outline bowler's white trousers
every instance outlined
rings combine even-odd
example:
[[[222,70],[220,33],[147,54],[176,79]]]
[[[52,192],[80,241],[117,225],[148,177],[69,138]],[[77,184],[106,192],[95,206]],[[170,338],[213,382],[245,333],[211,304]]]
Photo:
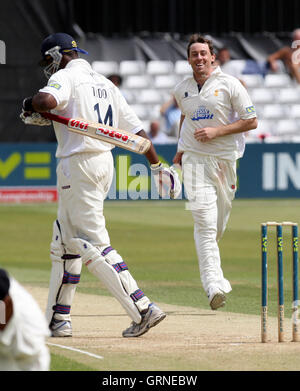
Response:
[[[218,241],[222,236],[225,230],[227,224],[236,190],[236,162],[190,152],[184,152],[182,159],[183,175],[183,179],[186,195],[189,201],[187,206],[191,211],[194,221],[194,237],[199,266],[201,282],[207,294],[210,287],[216,287],[227,293],[231,291],[231,286],[228,280],[224,278],[221,263]]]

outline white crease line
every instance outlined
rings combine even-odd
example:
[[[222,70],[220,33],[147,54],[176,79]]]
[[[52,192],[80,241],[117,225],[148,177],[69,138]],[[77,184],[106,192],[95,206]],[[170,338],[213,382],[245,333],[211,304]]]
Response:
[[[104,357],[94,354],[89,352],[74,348],[71,347],[58,344],[51,343],[47,342],[48,345],[63,348],[61,349],[65,349],[73,351],[90,356],[94,358],[100,359],[104,359]]]

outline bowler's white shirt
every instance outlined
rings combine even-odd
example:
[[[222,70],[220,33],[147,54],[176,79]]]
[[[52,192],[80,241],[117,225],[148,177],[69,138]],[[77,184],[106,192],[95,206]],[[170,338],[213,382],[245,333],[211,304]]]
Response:
[[[214,127],[231,124],[234,112],[236,112],[239,119],[248,119],[257,117],[251,100],[246,90],[239,80],[232,76],[224,73],[217,67],[206,81],[199,92],[197,83],[193,76],[183,80],[175,87],[174,94],[180,109],[185,118],[182,125],[178,146],[178,151],[187,151],[209,155],[231,160],[235,160],[243,156],[245,145],[245,140],[244,133],[233,134],[219,137],[204,143],[197,141],[194,137],[194,132],[197,128]]]
[[[33,298],[17,281],[10,277],[10,285],[9,294],[13,303],[13,313],[4,330],[0,330],[0,371],[46,371],[50,370],[50,354],[46,344],[46,337],[50,337],[51,334],[44,315],[36,302]]]
[[[79,117],[88,120],[99,122],[99,113],[102,123],[135,133],[139,132],[143,127],[139,119],[127,103],[117,87],[109,80],[102,75],[96,73],[87,61],[81,58],[70,61],[65,68],[58,71],[50,78],[46,87],[40,89],[40,92],[50,93],[57,101],[57,107],[51,112],[67,117]],[[65,125],[53,121],[55,131],[58,144],[56,155],[59,158],[66,157],[79,152],[97,152],[108,151],[112,149],[114,145],[97,140],[90,137],[78,135],[69,131]]]

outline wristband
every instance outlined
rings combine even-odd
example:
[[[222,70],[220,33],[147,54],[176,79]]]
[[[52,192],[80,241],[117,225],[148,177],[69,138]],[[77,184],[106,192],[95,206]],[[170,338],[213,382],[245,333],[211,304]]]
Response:
[[[28,111],[33,112],[34,110],[32,104],[33,97],[32,99],[32,97],[28,97],[23,100],[23,106],[22,104],[24,111]]]
[[[150,168],[152,169],[159,168],[157,167],[161,166],[161,162],[159,159],[158,163],[150,164]]]

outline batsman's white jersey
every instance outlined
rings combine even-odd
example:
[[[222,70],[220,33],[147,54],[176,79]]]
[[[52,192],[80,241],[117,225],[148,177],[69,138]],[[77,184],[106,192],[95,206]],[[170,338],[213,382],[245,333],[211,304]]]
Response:
[[[46,337],[50,337],[50,331],[47,325],[45,317],[33,297],[14,279],[10,277],[10,285],[9,294],[13,303],[13,314],[3,331],[0,331],[0,371],[46,371],[50,370],[50,354],[46,344]]]
[[[53,320],[70,322],[70,311],[76,288],[80,278],[82,263],[86,265],[91,272],[106,285],[107,289],[118,299],[132,319],[138,324],[141,320],[140,312],[148,308],[150,301],[138,287],[121,256],[112,248],[106,227],[103,204],[111,185],[114,173],[114,164],[111,151],[112,145],[98,140],[69,132],[66,126],[59,123],[53,123],[58,143],[56,156],[60,158],[57,168],[57,185],[59,200],[57,220],[54,224],[51,251],[52,268],[46,316],[49,323]],[[142,131],[142,124],[116,86],[103,76],[93,71],[89,63],[82,59],[73,59],[62,69],[57,72],[50,78],[47,86],[39,91],[51,94],[58,103],[53,113],[68,117],[77,117],[102,123],[134,133]]]
[[[57,155],[60,159],[57,169],[58,189],[60,201],[59,205],[58,218],[61,229],[62,239],[67,248],[67,252],[74,253],[75,249],[69,248],[69,239],[76,237],[87,239],[94,245],[99,246],[110,245],[108,234],[105,228],[105,220],[103,216],[103,202],[109,190],[113,176],[113,161],[111,151],[113,145],[98,140],[69,132],[66,126],[55,122],[54,127],[58,142]],[[141,122],[127,103],[117,87],[103,76],[93,71],[89,63],[82,59],[74,59],[67,64],[65,68],[58,71],[48,80],[48,85],[39,91],[51,94],[56,99],[57,105],[54,112],[67,117],[78,117],[103,123],[135,133],[142,129]]]
[[[256,117],[255,110],[247,92],[238,79],[224,73],[217,67],[206,81],[199,92],[197,83],[193,77],[187,78],[175,87],[174,95],[185,118],[182,125],[178,146],[178,151],[184,152],[182,159],[184,185],[194,221],[194,236],[202,284],[207,294],[211,288],[219,288],[225,293],[231,291],[231,284],[224,278],[221,263],[218,242],[224,232],[230,214],[232,201],[235,195],[236,187],[236,159],[242,157],[245,149],[245,138],[244,133],[232,134],[216,138],[203,143],[194,139],[194,133],[197,128],[214,127],[231,124],[235,112],[238,119],[248,119]]]
[[[40,92],[50,93],[56,100],[58,105],[52,112],[66,117],[78,117],[116,127],[135,133],[139,132],[142,128],[142,124],[125,100],[117,87],[109,80],[103,76],[94,72],[89,63],[83,59],[74,59],[68,63],[66,67],[57,72],[50,78],[46,87],[40,89]],[[55,122],[53,124],[58,142],[57,155],[58,158],[70,156],[75,153],[84,152],[100,152],[109,151],[114,147],[110,144],[88,137],[83,137],[68,131],[66,126]]]
[[[230,124],[232,121],[234,111],[240,119],[248,119],[256,117],[254,106],[246,90],[239,80],[232,76],[224,73],[217,67],[206,81],[199,92],[197,83],[193,77],[189,77],[177,85],[175,89],[174,94],[180,109],[185,118],[181,129],[178,147],[178,151],[188,151],[218,157],[225,159],[235,160],[243,155],[245,147],[245,137],[243,133],[228,135],[216,138],[206,143],[199,143],[194,137],[194,132],[196,128],[213,127]]]

